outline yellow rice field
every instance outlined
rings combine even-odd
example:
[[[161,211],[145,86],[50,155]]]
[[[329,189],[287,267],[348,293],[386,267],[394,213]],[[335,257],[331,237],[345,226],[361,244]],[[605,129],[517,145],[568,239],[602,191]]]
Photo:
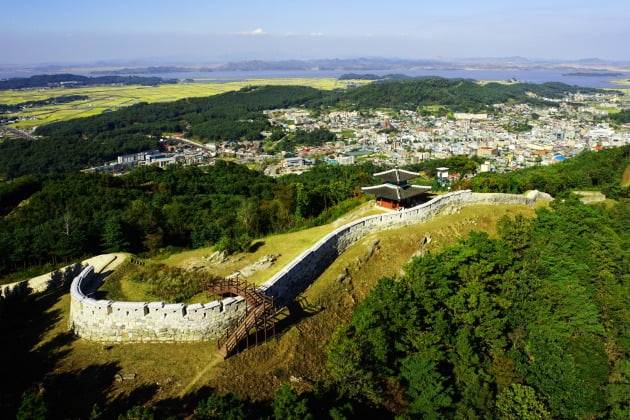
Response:
[[[53,122],[91,116],[110,110],[114,110],[141,102],[165,102],[188,98],[209,96],[236,90],[249,86],[274,85],[292,85],[307,86],[327,90],[345,88],[350,84],[355,85],[366,81],[344,80],[338,80],[334,78],[269,78],[265,79],[247,79],[237,80],[215,79],[198,79],[190,83],[167,84],[154,87],[150,86],[112,86],[69,88],[48,88],[25,90],[0,91],[0,104],[14,104],[69,95],[85,95],[89,99],[27,109],[13,115],[17,117],[28,118],[11,125],[20,128],[29,128]]]

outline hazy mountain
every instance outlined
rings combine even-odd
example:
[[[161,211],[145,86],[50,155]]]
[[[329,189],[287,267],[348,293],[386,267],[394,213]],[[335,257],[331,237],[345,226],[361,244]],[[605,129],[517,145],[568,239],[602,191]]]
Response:
[[[463,70],[467,69],[486,70],[561,70],[630,71],[630,62],[604,60],[597,58],[588,58],[572,60],[534,59],[518,56],[508,57],[480,57],[429,59],[415,59],[370,57],[348,58],[330,58],[306,60],[261,60],[229,61],[221,64],[201,63],[196,65],[190,60],[175,61],[166,59],[161,62],[155,58],[133,60],[110,60],[96,63],[70,66],[53,65],[36,67],[8,67],[0,68],[0,72],[19,71],[45,73],[68,72],[72,71],[105,75],[132,74],[149,74],[179,72],[246,71],[306,71],[329,70],[356,71],[379,70],[388,71],[415,70]]]

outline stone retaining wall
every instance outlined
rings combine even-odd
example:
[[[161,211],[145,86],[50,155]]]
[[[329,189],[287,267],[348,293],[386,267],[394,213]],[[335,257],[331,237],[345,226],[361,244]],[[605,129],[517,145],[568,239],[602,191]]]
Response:
[[[472,193],[468,190],[451,193],[438,197],[424,204],[397,212],[365,217],[336,229],[302,254],[260,287],[267,293],[273,295],[280,306],[285,305],[294,299],[302,292],[346,249],[369,233],[412,225],[428,220],[434,217],[447,207],[459,207],[470,204],[519,204],[533,206],[536,199],[520,195]]]
[[[221,336],[229,324],[245,312],[245,301],[240,297],[202,304],[165,304],[161,302],[114,302],[107,300],[96,300],[90,297],[100,286],[100,281],[92,275],[93,269],[89,267],[73,280],[71,287],[70,329],[78,336],[90,340],[104,342],[164,342],[209,340]],[[504,194],[481,194],[468,191],[458,191],[441,196],[414,208],[363,218],[345,225],[328,234],[282,269],[259,288],[273,296],[280,307],[286,305],[301,293],[344,251],[367,234],[383,230],[407,226],[431,219],[447,207],[459,208],[464,205],[484,203],[489,204],[515,204],[534,205],[536,196],[528,196]]]

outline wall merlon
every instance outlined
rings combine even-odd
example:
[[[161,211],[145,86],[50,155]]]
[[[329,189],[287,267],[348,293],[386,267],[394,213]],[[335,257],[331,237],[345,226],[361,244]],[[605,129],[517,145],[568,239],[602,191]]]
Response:
[[[109,306],[112,315],[118,318],[127,318],[125,317],[136,318],[143,317],[148,314],[148,309],[147,302],[112,302]]]
[[[176,317],[178,318],[186,315],[187,311],[185,305],[180,303],[173,304],[165,304],[163,308],[162,307],[162,312],[165,317]]]
[[[211,301],[213,302],[208,302],[204,304],[204,307],[208,310],[219,312],[223,311],[222,310],[222,302],[220,301]]]
[[[160,310],[165,307],[163,306],[165,305],[164,302],[151,302],[147,304],[150,310]]]

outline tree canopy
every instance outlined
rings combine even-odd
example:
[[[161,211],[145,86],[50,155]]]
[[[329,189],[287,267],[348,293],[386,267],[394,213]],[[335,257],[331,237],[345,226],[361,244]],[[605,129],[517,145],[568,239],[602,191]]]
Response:
[[[628,188],[620,185],[622,174],[630,163],[630,145],[617,148],[604,149],[598,152],[586,151],[566,161],[543,167],[534,167],[503,173],[483,173],[478,175],[470,181],[474,191],[487,192],[522,193],[528,190],[536,189],[553,195],[566,194],[573,189],[598,189],[611,198],[616,198],[622,196],[628,197]]]
[[[628,314],[629,268],[623,261],[628,261],[630,212],[626,199],[610,207],[590,207],[573,199],[537,211],[537,218],[530,221],[521,217],[501,219],[499,223],[500,238],[492,239],[485,233],[473,233],[457,245],[444,249],[437,254],[416,258],[406,267],[403,278],[384,278],[357,309],[351,322],[336,332],[329,347],[328,367],[340,391],[348,395],[377,403],[398,398],[391,383],[396,381],[404,390],[408,413],[429,418],[457,417],[474,418],[522,414],[528,418],[580,418],[600,416],[627,417],[630,400],[619,393],[627,382],[613,378],[625,378],[630,334],[630,318]]]
[[[125,251],[154,254],[167,247],[195,248],[217,244],[229,252],[248,249],[252,239],[269,234],[328,222],[359,203],[355,197],[357,188],[373,182],[370,174],[378,170],[371,165],[336,167],[321,165],[306,173],[274,179],[240,165],[219,160],[215,165],[203,168],[174,166],[164,169],[153,167],[141,167],[123,176],[78,173],[53,175],[31,175],[0,184],[0,209],[3,219],[0,229],[0,273],[5,274],[33,265],[60,262],[105,252]]]

